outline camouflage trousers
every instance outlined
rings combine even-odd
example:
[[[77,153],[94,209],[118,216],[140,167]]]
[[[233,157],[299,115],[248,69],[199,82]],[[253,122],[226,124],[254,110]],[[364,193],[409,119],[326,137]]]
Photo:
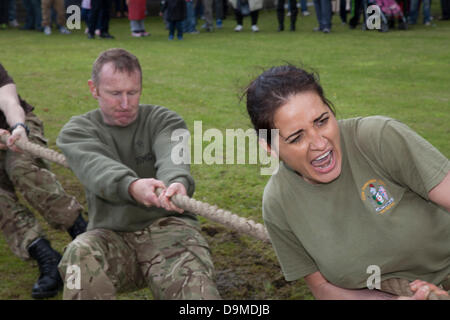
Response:
[[[74,197],[68,195],[57,180],[55,175],[49,171],[48,165],[41,158],[36,158],[24,153],[17,153],[10,150],[0,150],[0,228],[4,235],[9,246],[15,255],[23,259],[29,259],[27,247],[33,240],[44,236],[43,232],[34,215],[27,207],[20,203],[15,193],[16,191],[20,192],[30,205],[38,211],[53,228],[60,229],[67,229],[72,226],[79,214],[83,212],[83,208]],[[31,112],[26,115],[26,123],[30,130],[29,141],[46,147],[46,140],[43,135],[43,124],[39,118]]]
[[[200,233],[198,229],[198,223],[188,218],[166,217],[157,220],[148,227],[143,230],[135,232],[117,232],[105,229],[96,229],[88,231],[78,236],[66,249],[59,265],[60,274],[64,282],[63,299],[115,299],[116,293],[129,291],[143,288],[148,285],[155,299],[221,299],[213,279],[213,265],[207,242]]]

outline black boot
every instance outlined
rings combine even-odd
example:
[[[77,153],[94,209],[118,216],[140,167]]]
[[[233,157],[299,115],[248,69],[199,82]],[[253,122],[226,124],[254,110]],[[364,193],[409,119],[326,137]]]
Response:
[[[75,239],[78,235],[83,233],[85,232],[87,227],[87,223],[83,218],[81,214],[77,217],[77,218],[72,226],[67,231],[72,238],[73,239]]]
[[[290,20],[290,31],[295,31],[296,29],[296,24],[297,16],[291,15]]]
[[[36,299],[47,298],[55,296],[63,285],[63,282],[61,278],[57,267],[59,262],[61,259],[61,255],[51,247],[49,241],[43,238],[38,238],[28,246],[28,251],[31,257],[37,261],[39,266],[40,275],[37,281],[33,286],[32,291],[32,297]]]
[[[284,10],[281,12],[277,10],[277,16],[279,24],[278,31],[279,32],[284,31]]]

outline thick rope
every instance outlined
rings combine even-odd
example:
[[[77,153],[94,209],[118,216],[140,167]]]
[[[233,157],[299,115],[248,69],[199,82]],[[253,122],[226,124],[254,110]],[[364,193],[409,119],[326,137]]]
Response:
[[[27,152],[36,157],[45,159],[50,161],[61,165],[69,169],[69,166],[64,155],[61,154],[53,150],[28,141],[21,141],[19,138],[14,144],[22,150]],[[6,144],[9,135],[0,135],[0,142]]]
[[[261,224],[249,219],[244,218],[230,212],[200,201],[190,198],[186,196],[177,194],[171,197],[171,201],[178,207],[197,214],[224,225],[241,233],[247,234],[265,242],[269,242],[269,238],[265,227]],[[163,189],[158,188],[156,193],[159,194]]]
[[[171,201],[178,207],[224,225],[241,233],[247,234],[267,243],[270,242],[266,228],[262,224],[254,222],[253,220],[244,218],[230,212],[200,201],[179,194],[172,197]],[[61,154],[55,151],[41,146],[28,141],[24,142],[18,140],[15,144],[22,150],[27,152],[34,156],[45,159],[69,168],[66,158]],[[412,296],[413,292],[410,290],[409,283],[406,279],[392,278],[381,282],[381,290],[399,296]],[[433,291],[428,295],[428,300],[450,300],[449,296],[443,295],[436,295]],[[6,144],[9,135],[0,135],[0,142]],[[158,195],[163,190],[159,188],[155,191]]]
[[[241,233],[250,235],[260,240],[268,243],[269,239],[267,231],[263,225],[252,220],[244,218],[230,212],[188,197],[180,195],[175,195],[170,200],[178,207],[207,218],[211,220],[222,224]],[[53,150],[49,149],[28,141],[23,142],[19,139],[15,143],[20,149],[29,153],[34,156],[39,157],[54,162],[63,166],[69,168],[66,158],[61,154]],[[0,135],[0,141],[6,144],[9,135]],[[158,195],[163,190],[159,188],[156,190]]]

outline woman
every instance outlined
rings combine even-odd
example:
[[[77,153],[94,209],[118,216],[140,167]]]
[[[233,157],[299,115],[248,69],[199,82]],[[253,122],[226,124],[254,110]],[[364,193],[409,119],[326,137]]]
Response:
[[[246,91],[247,109],[255,129],[278,129],[279,136],[267,135],[266,148],[282,160],[278,173],[272,176],[265,189],[263,199],[263,218],[286,280],[290,281],[303,278],[317,299],[382,299],[395,297],[386,293],[367,289],[372,266],[380,268],[381,280],[392,278],[405,278],[411,282],[414,299],[425,299],[431,289],[439,294],[446,294],[436,286],[444,282],[450,272],[450,161],[431,145],[405,125],[392,119],[381,116],[336,120],[333,106],[326,98],[316,76],[301,69],[289,65],[270,68],[250,83]]]

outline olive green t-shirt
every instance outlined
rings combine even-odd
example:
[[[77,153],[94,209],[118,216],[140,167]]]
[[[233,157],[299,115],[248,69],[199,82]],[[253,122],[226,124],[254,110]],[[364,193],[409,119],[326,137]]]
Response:
[[[438,284],[450,274],[450,213],[428,200],[428,192],[441,182],[450,170],[450,161],[430,144],[404,124],[389,118],[376,116],[372,117],[339,120],[343,161],[341,175],[329,184],[310,184],[283,163],[276,174],[269,181],[264,191],[263,204],[263,218],[285,277],[288,281],[297,279],[318,271],[331,283],[339,287],[356,289],[366,287],[368,278],[372,273],[367,268],[374,265],[380,268],[381,280],[396,277],[412,280],[419,279]]]

